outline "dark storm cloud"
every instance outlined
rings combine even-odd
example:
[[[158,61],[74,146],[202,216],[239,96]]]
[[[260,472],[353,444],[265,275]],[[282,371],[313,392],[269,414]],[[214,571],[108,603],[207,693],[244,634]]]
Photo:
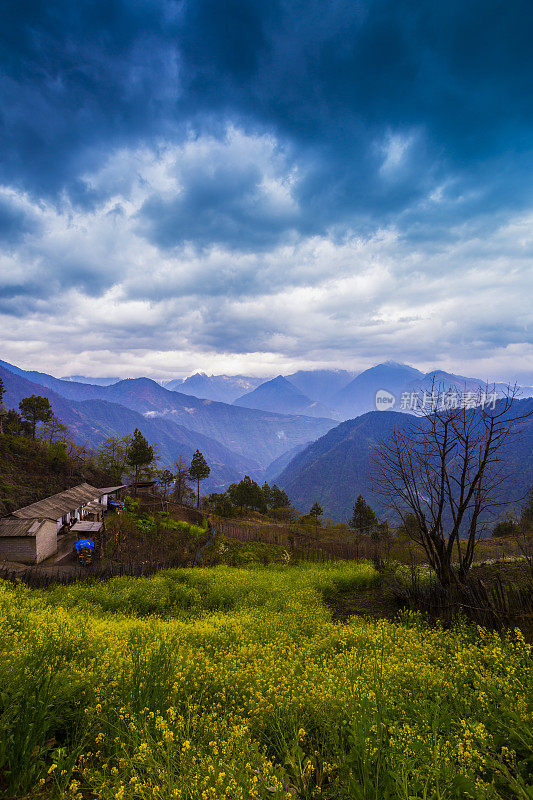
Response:
[[[274,246],[299,223],[296,213],[287,211],[286,207],[276,208],[262,188],[263,174],[259,165],[251,163],[225,163],[213,157],[189,169],[184,177],[185,182],[181,191],[169,200],[156,194],[146,201],[140,211],[140,230],[161,247],[172,247],[189,242],[201,248],[222,244],[230,249],[260,250]]]
[[[3,22],[2,141],[4,180],[35,192],[56,193],[66,187],[74,201],[91,207],[99,198],[79,180],[113,148],[150,141],[153,137],[180,138],[186,133],[212,131],[229,121],[260,132],[269,131],[291,146],[292,157],[303,173],[296,194],[302,209],[300,226],[320,231],[334,223],[364,222],[381,214],[384,223],[425,195],[431,186],[453,174],[455,198],[474,182],[481,196],[499,191],[499,203],[517,204],[516,186],[522,201],[531,199],[517,166],[530,144],[533,50],[530,46],[533,13],[530,3],[522,0],[503,6],[500,1],[435,3],[431,0],[341,1],[196,0],[189,2],[66,2],[20,2],[6,9]],[[213,206],[213,236],[234,245],[241,228],[244,244],[261,246],[285,231],[266,217],[262,233],[257,218],[245,219],[238,202],[221,215],[214,181],[207,187],[192,187],[186,196],[161,208],[156,197],[146,208],[149,223],[157,210],[168,220],[152,233],[163,242],[174,218],[180,240],[180,225],[189,226],[202,199]],[[398,169],[383,172],[383,148],[390,135],[416,139]],[[514,166],[494,176],[504,150],[513,154]]]
[[[454,176],[454,199],[475,187],[478,193],[472,200],[474,214],[486,195],[512,207],[531,198],[531,184],[522,180],[515,165],[531,146],[529,135],[533,104],[523,100],[532,93],[533,53],[530,42],[533,13],[530,3],[520,2],[503,7],[500,2],[373,2],[248,3],[246,20],[239,24],[239,4],[202,0],[186,7],[182,48],[187,63],[188,93],[204,111],[232,112],[276,130],[277,134],[299,144],[299,160],[307,167],[298,198],[318,226],[355,218],[360,225],[369,214],[389,223],[392,215],[423,197],[432,185]],[[381,158],[375,144],[390,132],[407,137],[417,132],[416,152],[402,169],[384,176],[380,169]],[[513,154],[514,165],[501,164],[502,150]],[[463,202],[458,213],[463,215],[470,204]]]
[[[530,46],[532,11],[526,0],[504,6],[499,0],[465,3],[454,1],[439,4],[429,0],[393,0],[372,2],[301,0],[265,4],[259,0],[246,4],[246,17],[241,19],[243,3],[216,0],[199,0],[186,6],[181,44],[187,65],[189,93],[207,108],[233,106],[311,141],[332,137],[337,147],[349,151],[362,126],[381,128],[384,123],[399,129],[423,124],[435,140],[445,144],[455,158],[483,159],[504,143],[520,149],[529,147],[528,128],[533,110],[522,102],[531,89],[533,55]]]
[[[176,45],[172,40],[175,23],[172,3],[123,2],[116,0],[72,3],[65,0],[57,2],[23,0],[3,7],[1,32],[2,74],[0,85],[1,108],[2,172],[4,180],[36,192],[55,193],[66,187],[75,192],[79,175],[98,166],[106,149],[131,142],[154,130],[163,131],[172,116],[172,106],[179,88]]]
[[[500,376],[507,363],[521,364],[529,351],[527,282],[531,256],[533,69],[531,0],[447,0],[243,0],[22,0],[3,5],[0,29],[0,312],[10,316],[0,335],[19,354],[23,345],[47,356],[69,324],[71,352],[146,349],[145,364],[152,364],[153,349],[225,353],[271,352],[276,359],[304,357],[323,365],[333,358],[347,364],[355,352],[431,361],[435,353],[482,352],[488,362],[500,346]]]
[[[0,242],[5,246],[12,246],[21,242],[27,234],[36,233],[39,229],[39,223],[34,214],[29,213],[18,204],[12,198],[0,196]]]

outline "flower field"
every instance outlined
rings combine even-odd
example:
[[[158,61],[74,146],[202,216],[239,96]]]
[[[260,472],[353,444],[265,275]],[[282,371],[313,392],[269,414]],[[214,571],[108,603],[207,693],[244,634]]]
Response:
[[[116,578],[106,583],[77,585],[37,591],[0,583],[0,796],[121,800],[187,800],[324,798],[335,800],[439,798],[533,798],[531,649],[517,632],[506,637],[464,626],[446,632],[410,615],[395,623],[354,618],[347,624],[332,622],[323,594],[369,586],[377,579],[371,564],[342,564],[175,570],[144,579]]]

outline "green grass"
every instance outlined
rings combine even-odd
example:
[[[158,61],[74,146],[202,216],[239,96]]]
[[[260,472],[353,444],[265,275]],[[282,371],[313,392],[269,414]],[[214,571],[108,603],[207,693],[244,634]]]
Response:
[[[325,798],[329,800],[492,798],[530,798],[533,739],[531,731],[531,652],[519,634],[504,637],[463,626],[449,632],[430,627],[417,617],[407,616],[397,623],[354,618],[346,624],[333,623],[323,596],[370,587],[378,580],[371,564],[341,564],[173,570],[145,579],[117,578],[103,584],[87,584],[36,591],[0,583],[0,796],[119,800],[253,798]]]

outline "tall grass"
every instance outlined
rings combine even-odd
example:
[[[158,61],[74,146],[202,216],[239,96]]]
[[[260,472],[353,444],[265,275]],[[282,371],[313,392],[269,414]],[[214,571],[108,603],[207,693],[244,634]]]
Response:
[[[352,619],[346,626],[332,622],[322,600],[324,592],[368,586],[377,579],[371,565],[336,564],[248,569],[217,568],[166,572],[148,579],[119,578],[100,585],[80,585],[32,592],[26,588],[0,584],[0,777],[9,796],[86,799],[91,796],[111,800],[254,798],[327,798],[331,800],[394,798],[527,798],[531,792],[531,652],[518,633],[504,637],[463,626],[450,631],[427,627],[418,617],[406,616],[399,624]]]

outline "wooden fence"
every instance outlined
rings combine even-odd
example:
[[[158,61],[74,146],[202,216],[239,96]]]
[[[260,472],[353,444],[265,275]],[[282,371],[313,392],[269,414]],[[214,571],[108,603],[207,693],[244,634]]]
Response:
[[[342,560],[372,559],[376,562],[383,558],[385,551],[383,546],[366,537],[356,541],[328,540],[280,524],[256,525],[213,517],[216,532],[222,533],[227,539],[241,542],[262,543],[284,547],[291,555],[292,559],[319,562]],[[49,567],[32,566],[25,569],[12,569],[0,566],[0,578],[16,584],[23,583],[33,588],[43,588],[56,584],[69,584],[84,580],[106,580],[118,576],[146,577],[164,569],[197,566],[201,566],[203,562],[197,558],[197,552],[205,549],[206,542],[202,542],[195,552],[168,560],[149,560],[141,562],[111,563],[103,565],[97,561],[87,567],[76,565]],[[206,516],[199,510],[168,501],[168,511],[174,516],[190,523],[202,525]],[[167,511],[167,502],[155,498],[139,497],[141,510],[153,513],[157,511]]]
[[[264,543],[274,545],[283,546],[297,558],[314,561],[345,560],[356,560],[364,558],[375,560],[383,557],[385,553],[384,546],[373,541],[367,537],[354,541],[331,540],[319,538],[307,533],[281,526],[273,525],[261,525],[255,526],[221,519],[217,519],[215,523],[216,529],[222,533],[226,538],[244,542]]]
[[[33,588],[43,588],[57,584],[65,585],[84,580],[106,580],[119,576],[146,577],[161,570],[182,567],[192,565],[185,562],[182,557],[165,561],[149,561],[137,563],[117,563],[101,565],[97,563],[86,567],[66,567],[49,568],[29,567],[23,570],[16,570],[0,567],[0,579],[9,581],[15,584],[23,583]]]
[[[381,559],[386,555],[387,544],[373,542],[369,537],[361,537],[356,541],[326,539],[280,524],[251,524],[235,520],[229,520],[211,515],[217,532],[222,533],[226,538],[242,542],[261,543],[285,547],[294,557],[304,560],[318,561],[371,559],[375,561]],[[191,507],[178,504],[170,500],[152,499],[141,498],[141,509],[153,513],[157,511],[169,512],[174,516],[190,523],[201,525],[207,515],[199,510]]]

